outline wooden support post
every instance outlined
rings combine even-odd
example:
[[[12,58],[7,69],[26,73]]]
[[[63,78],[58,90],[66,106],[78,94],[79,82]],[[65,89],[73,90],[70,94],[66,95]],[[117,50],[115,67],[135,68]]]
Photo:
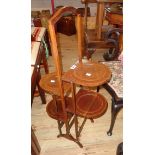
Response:
[[[97,39],[99,39],[100,41],[101,37],[102,27],[104,19],[104,13],[105,15],[104,11],[105,13],[105,8],[104,3],[98,3],[97,6],[97,12],[96,21],[97,19],[96,23],[96,27]]]

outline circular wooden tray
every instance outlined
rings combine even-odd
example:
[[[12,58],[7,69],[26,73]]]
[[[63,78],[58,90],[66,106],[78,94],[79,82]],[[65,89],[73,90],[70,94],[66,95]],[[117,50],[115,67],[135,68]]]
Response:
[[[75,83],[85,86],[97,86],[105,83],[109,81],[111,77],[111,72],[110,70],[106,65],[92,62],[87,62],[89,63],[79,63],[75,69],[73,71],[73,78],[75,79]]]
[[[76,106],[77,114],[84,117],[89,118],[94,118],[94,119],[99,117],[103,115],[106,111],[108,106],[107,99],[106,101],[105,97],[100,94],[89,90],[84,90],[82,89],[77,93],[76,98]]]
[[[93,118],[93,119],[97,118],[101,116],[106,112],[108,105],[107,101],[105,98],[105,97],[98,93],[88,90],[86,90],[80,89],[78,93],[76,95],[76,114],[79,116],[89,118]],[[58,120],[65,121],[65,117],[63,112],[61,100],[57,98],[57,106],[53,100],[47,104],[46,110],[48,115],[52,118]],[[66,111],[70,113],[68,113],[68,118],[71,118],[75,112],[74,111],[72,99],[71,97],[65,97]]]
[[[53,94],[59,96],[60,96],[60,92],[59,90],[57,76],[55,72],[53,73],[47,74],[43,76],[42,77],[39,83],[40,87],[45,91],[48,93]],[[69,91],[70,91],[70,83],[64,82],[63,81],[64,91],[65,93]]]
[[[57,99],[57,104],[55,104],[54,100],[50,101],[47,105],[46,107],[46,111],[49,117],[51,117],[51,118],[65,122],[65,116],[62,108],[62,104],[60,99]],[[72,99],[68,97],[67,97],[66,101],[66,105],[70,105],[71,108],[72,106]],[[68,113],[68,115],[67,119],[70,119],[73,115],[73,111],[72,113]]]

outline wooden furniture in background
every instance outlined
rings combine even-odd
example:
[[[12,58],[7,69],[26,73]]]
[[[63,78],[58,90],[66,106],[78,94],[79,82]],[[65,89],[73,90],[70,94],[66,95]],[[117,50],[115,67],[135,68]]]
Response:
[[[123,155],[123,142],[122,142],[117,146],[116,155]]]
[[[45,50],[46,56],[47,58],[50,54],[51,56],[50,45],[49,38],[47,29],[44,27],[31,27],[31,41],[41,42],[42,43]]]
[[[76,34],[75,21],[75,17],[70,14],[71,15],[67,15],[63,17],[58,21],[57,26],[57,32],[70,36]]]
[[[40,90],[39,81],[41,77],[40,74],[40,68],[39,68],[37,63],[33,66],[31,66],[31,106],[32,106],[34,95],[35,89],[36,91],[36,86],[38,86],[38,88],[43,105],[44,104],[46,103],[45,96],[44,90],[43,92],[41,88]],[[40,146],[36,137],[32,128],[31,129],[31,155],[39,155],[41,150],[40,147]],[[37,62],[39,62],[38,60]],[[39,57],[38,58],[39,60]]]
[[[41,63],[42,63],[46,73],[47,73],[49,72],[48,65],[45,52],[45,48],[44,48],[42,43],[41,42],[37,42],[33,41],[31,43],[31,66],[34,66],[37,62],[37,66],[38,64],[40,68]]]
[[[40,146],[36,137],[33,130],[32,129],[31,127],[31,155],[39,155],[41,150]]]
[[[45,104],[46,103],[45,98],[44,92],[40,89],[39,82],[41,76],[40,73],[40,64],[43,60],[44,62],[45,68],[48,68],[46,60],[44,48],[42,46],[40,42],[31,42],[31,67],[32,71],[31,80],[31,103],[32,103],[34,95],[34,93],[37,86],[38,88],[38,90],[43,104]]]
[[[65,12],[61,18],[60,18],[56,24],[56,31],[63,34],[70,36],[76,34],[75,19],[75,18],[74,14],[66,12],[66,14]],[[59,5],[61,6],[57,6],[55,9],[55,13],[58,9],[60,9],[65,6],[63,6]]]
[[[111,31],[109,30],[113,29],[113,26],[104,26],[103,23],[105,16],[105,5],[104,0],[81,0],[81,2],[85,4],[85,10],[84,29],[85,33],[84,37],[85,43],[86,52],[85,55],[87,55],[88,59],[92,57],[91,56],[95,51],[97,49],[105,49],[114,50],[115,53],[118,53],[119,51],[118,44],[118,40],[117,40],[113,38],[107,38],[106,36],[106,32]],[[87,12],[88,4],[91,3],[96,3],[97,7],[96,20],[96,25],[95,29],[87,29]],[[110,2],[112,1],[107,1]]]
[[[105,18],[106,18],[109,23],[107,24],[112,25],[114,25],[116,29],[117,28],[118,28],[122,31],[116,31],[115,29],[116,33],[117,33],[121,32],[118,39],[119,43],[119,51],[120,53],[123,49],[123,3],[115,3],[109,6],[110,7],[105,8],[106,14]],[[119,56],[119,53],[118,54]],[[117,59],[117,56],[116,57]]]
[[[80,14],[82,18],[83,17],[85,16],[85,8],[77,8],[77,14]],[[87,12],[86,10],[87,14],[88,17],[91,16],[90,9],[90,7],[87,7]]]
[[[40,42],[31,42],[31,107],[33,103],[34,94],[37,86],[43,105],[44,104],[46,104],[45,94],[43,90],[41,88],[39,84],[40,78],[41,80],[40,69],[40,65],[43,59],[45,67],[47,67],[48,68],[46,60],[44,48],[42,46]],[[39,155],[40,151],[40,147],[37,139],[32,129],[31,130],[31,154],[34,155]],[[46,71],[48,71],[47,69]]]

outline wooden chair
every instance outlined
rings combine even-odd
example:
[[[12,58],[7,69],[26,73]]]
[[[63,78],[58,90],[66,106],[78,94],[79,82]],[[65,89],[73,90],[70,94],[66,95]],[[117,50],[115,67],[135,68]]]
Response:
[[[44,92],[42,90],[39,85],[39,81],[41,77],[40,72],[40,65],[43,60],[45,66],[47,67],[45,68],[48,68],[48,64],[47,66],[45,55],[44,50],[40,42],[31,42],[31,72],[32,70],[31,79],[31,99],[33,102],[33,97],[34,97],[36,92],[36,88],[37,86],[38,90],[40,96],[42,100],[43,105],[44,104],[46,103],[45,98]]]
[[[117,60],[117,59],[121,52],[123,48],[123,29],[121,28],[114,28],[109,30],[108,30],[106,34],[105,33],[105,38],[107,38],[107,40],[112,40],[110,39],[114,40],[112,39],[116,40],[117,43],[116,46],[118,52],[115,52],[115,50],[111,48],[110,50],[109,48],[109,51],[103,54],[103,56],[106,61],[110,61]]]
[[[117,146],[116,155],[123,155],[123,142],[122,142]]]
[[[97,49],[110,49],[108,50],[112,51],[117,54],[119,51],[119,44],[117,39],[113,38],[108,38],[106,37],[106,33],[112,29],[113,29],[113,26],[103,26],[103,22],[105,17],[105,9],[104,0],[81,0],[81,2],[85,4],[85,9],[84,26],[85,35],[84,33],[85,50],[86,48],[85,56],[86,54],[88,59],[92,57],[91,56],[95,51]],[[96,3],[97,7],[96,24],[96,25],[95,29],[88,29],[87,26],[87,12],[88,4],[90,3]]]
[[[109,7],[105,8],[106,14],[106,16],[105,17],[108,22],[108,25],[113,25],[115,28],[106,33],[107,37],[107,38],[111,38],[112,37],[113,39],[115,35],[115,38],[118,42],[119,48],[118,46],[119,50],[119,53],[115,53],[114,51],[110,50],[106,53],[103,56],[105,60],[116,60],[121,51],[122,51],[123,47],[123,3],[115,3],[113,4]]]
[[[40,67],[44,67],[46,75],[47,73],[48,75],[49,71],[47,61],[46,57],[47,59],[49,51],[48,49],[50,48],[48,47],[49,45],[48,38],[46,28],[42,27],[31,27],[31,42],[39,42],[42,47],[41,49],[45,56],[44,56],[42,61],[41,62]]]
[[[111,114],[111,122],[110,127],[107,133],[110,137],[112,134],[112,132],[115,122],[118,112],[123,108],[123,69],[122,62],[118,61],[110,61],[106,62],[101,62],[104,63],[106,65],[111,69],[112,73],[112,77],[109,83],[107,83],[103,85],[102,86],[109,92],[112,97]],[[97,92],[99,92],[99,86],[97,89]]]
[[[48,30],[44,27],[31,27],[31,41],[43,42],[42,43],[45,49],[46,57],[46,58],[51,54],[50,49],[49,39]]]

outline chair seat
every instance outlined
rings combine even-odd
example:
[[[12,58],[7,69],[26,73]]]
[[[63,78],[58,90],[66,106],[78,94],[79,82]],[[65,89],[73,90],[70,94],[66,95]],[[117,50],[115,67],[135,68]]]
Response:
[[[35,41],[31,42],[31,65],[35,65],[36,63],[37,58],[40,46],[40,42],[33,42]]]
[[[123,98],[123,66],[121,62],[122,61],[108,61],[110,62],[106,61],[108,62],[101,62],[103,63],[109,67],[112,73],[112,77],[109,83],[108,83],[110,87],[114,90],[116,94],[119,98]]]
[[[44,38],[46,30],[46,28],[42,27],[31,27],[31,34],[33,37],[34,41],[40,41]]]

